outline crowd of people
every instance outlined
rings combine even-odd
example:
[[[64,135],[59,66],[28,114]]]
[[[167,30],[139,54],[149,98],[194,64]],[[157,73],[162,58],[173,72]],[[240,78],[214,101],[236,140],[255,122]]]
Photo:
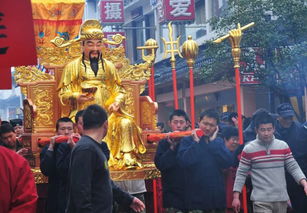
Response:
[[[190,136],[174,139],[169,137],[159,141],[154,161],[156,166],[161,171],[163,206],[165,213],[203,213],[238,212],[242,211],[243,205],[241,193],[245,183],[249,200],[248,206],[249,212],[259,212],[286,213],[290,208],[293,213],[307,213],[307,184],[306,180],[307,168],[307,123],[301,124],[294,120],[295,112],[290,104],[284,103],[277,107],[277,114],[273,114],[264,109],[258,109],[253,115],[251,119],[246,119],[243,135],[244,143],[239,145],[237,113],[219,113],[213,110],[208,110],[201,113],[197,126]],[[56,135],[50,138],[50,143],[42,148],[40,156],[40,168],[42,173],[48,177],[48,198],[45,212],[51,213],[106,212],[145,212],[144,197],[146,190],[144,180],[116,183],[111,180],[108,164],[110,153],[107,145],[103,140],[108,130],[107,112],[98,105],[91,105],[84,110],[79,111],[75,117],[76,124],[70,118],[64,117],[59,119],[56,124]],[[0,200],[0,212],[35,212],[38,198],[33,175],[25,157],[30,154],[31,150],[24,148],[21,137],[23,133],[22,120],[13,120],[9,122],[2,121],[0,128],[0,156],[1,160],[0,169],[0,183],[1,187]],[[186,112],[179,109],[171,113],[168,124],[172,132],[190,130],[190,120]],[[56,143],[56,138],[67,135],[67,143]],[[78,143],[74,142],[75,137],[79,139]],[[203,135],[197,134],[200,129]]]
[[[85,110],[79,111],[76,115],[76,126],[70,118],[64,117],[59,119],[56,123],[56,135],[50,138],[50,143],[43,148],[40,155],[40,168],[42,173],[48,177],[48,198],[46,208],[46,212],[59,213],[70,212],[74,213],[83,212],[102,212],[111,213],[114,201],[122,208],[131,210],[131,212],[143,212],[145,208],[144,203],[138,198],[124,191],[115,184],[110,178],[108,162],[110,152],[106,143],[102,141],[106,134],[108,128],[107,115],[106,111],[97,105],[91,105]],[[1,190],[0,201],[0,212],[21,213],[36,213],[37,195],[34,178],[26,159],[20,155],[23,155],[22,148],[17,146],[20,142],[17,137],[14,128],[8,123],[2,121],[0,131],[1,145],[6,148],[0,148],[0,156],[2,159],[0,169],[2,173],[8,171],[7,176],[0,177],[0,185],[6,184],[7,189]],[[68,139],[66,143],[56,143],[56,138],[67,135]],[[73,141],[76,137],[80,139],[77,144]]]
[[[301,124],[294,120],[295,112],[290,104],[284,103],[277,106],[277,114],[271,113],[264,109],[258,109],[251,118],[245,118],[243,135],[244,143],[239,145],[237,113],[224,113],[220,115],[214,110],[205,111],[199,116],[198,128],[202,130],[203,136],[199,137],[196,130],[192,131],[192,135],[178,140],[168,138],[159,142],[155,158],[156,167],[161,171],[163,198],[163,205],[167,213],[196,213],[241,212],[243,207],[241,192],[246,182],[249,201],[247,207],[249,212],[276,213],[283,213],[290,211],[297,213],[307,212],[307,184],[306,180],[307,168],[307,123]],[[190,121],[186,113],[181,110],[176,110],[169,116],[169,125],[172,131],[184,131],[190,128]]]

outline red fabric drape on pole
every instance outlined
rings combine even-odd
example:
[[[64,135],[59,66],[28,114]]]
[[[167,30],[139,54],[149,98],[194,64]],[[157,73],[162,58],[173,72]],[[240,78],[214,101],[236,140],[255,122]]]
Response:
[[[243,144],[243,130],[242,115],[241,100],[241,96],[240,81],[241,81],[240,77],[240,73],[239,68],[235,68],[235,72],[236,88],[236,99],[237,105],[238,123],[239,139],[239,143],[242,144]],[[242,191],[243,205],[242,204],[244,213],[248,213],[247,204],[246,190],[246,186],[244,186]]]
[[[9,67],[1,67],[0,70],[0,89],[12,89],[12,85],[11,68]]]

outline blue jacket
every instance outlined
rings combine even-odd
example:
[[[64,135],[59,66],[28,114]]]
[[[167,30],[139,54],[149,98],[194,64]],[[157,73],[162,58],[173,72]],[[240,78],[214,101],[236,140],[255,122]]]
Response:
[[[179,164],[177,158],[177,151],[178,145],[174,151],[170,149],[170,145],[166,139],[160,141],[156,152],[155,159],[155,163],[156,167],[160,170],[161,174],[162,183],[163,197],[163,208],[174,208],[182,210],[184,209],[184,172],[183,168]]]
[[[205,210],[224,209],[226,206],[226,199],[224,177],[222,173],[222,169],[228,168],[233,165],[234,158],[231,152],[226,147],[222,138],[218,137],[214,140],[208,143],[205,142],[205,137],[202,137],[198,143],[194,141],[192,137],[190,136],[182,139],[179,146],[178,157],[180,165],[184,167],[185,173],[185,204],[188,210]]]

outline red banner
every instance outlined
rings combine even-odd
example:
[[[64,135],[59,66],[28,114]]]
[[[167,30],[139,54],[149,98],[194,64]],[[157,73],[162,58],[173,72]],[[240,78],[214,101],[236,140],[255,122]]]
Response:
[[[159,0],[157,4],[157,11],[159,18],[160,22],[167,21],[193,21],[195,18],[195,4],[194,0]]]
[[[12,88],[12,84],[11,69],[10,67],[2,67],[1,65],[0,70],[0,89],[10,89]]]
[[[103,0],[101,1],[100,2],[100,13],[101,21],[103,25],[107,24],[124,23],[124,5],[123,0]]]
[[[32,17],[31,0],[1,0],[0,3],[0,70],[1,74],[0,83],[0,89],[8,89],[7,85],[11,82],[11,74],[10,67],[13,66],[29,65],[33,65],[37,63],[36,55],[34,34]],[[11,88],[11,85],[8,87]]]

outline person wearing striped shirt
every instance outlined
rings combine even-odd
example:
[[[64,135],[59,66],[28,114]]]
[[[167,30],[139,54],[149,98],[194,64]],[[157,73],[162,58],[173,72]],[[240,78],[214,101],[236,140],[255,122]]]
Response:
[[[261,112],[255,119],[255,128],[257,135],[256,139],[247,144],[243,150],[237,172],[233,189],[233,202],[232,204],[235,212],[239,212],[240,208],[240,203],[239,196],[246,179],[247,174],[250,172],[252,181],[253,189],[251,196],[253,204],[254,213],[286,213],[287,209],[287,202],[289,199],[286,186],[285,173],[285,169],[291,174],[296,181],[304,187],[305,194],[307,195],[307,185],[306,178],[299,166],[293,157],[289,146],[283,141],[279,140],[274,137],[275,126],[273,117],[268,112]]]

